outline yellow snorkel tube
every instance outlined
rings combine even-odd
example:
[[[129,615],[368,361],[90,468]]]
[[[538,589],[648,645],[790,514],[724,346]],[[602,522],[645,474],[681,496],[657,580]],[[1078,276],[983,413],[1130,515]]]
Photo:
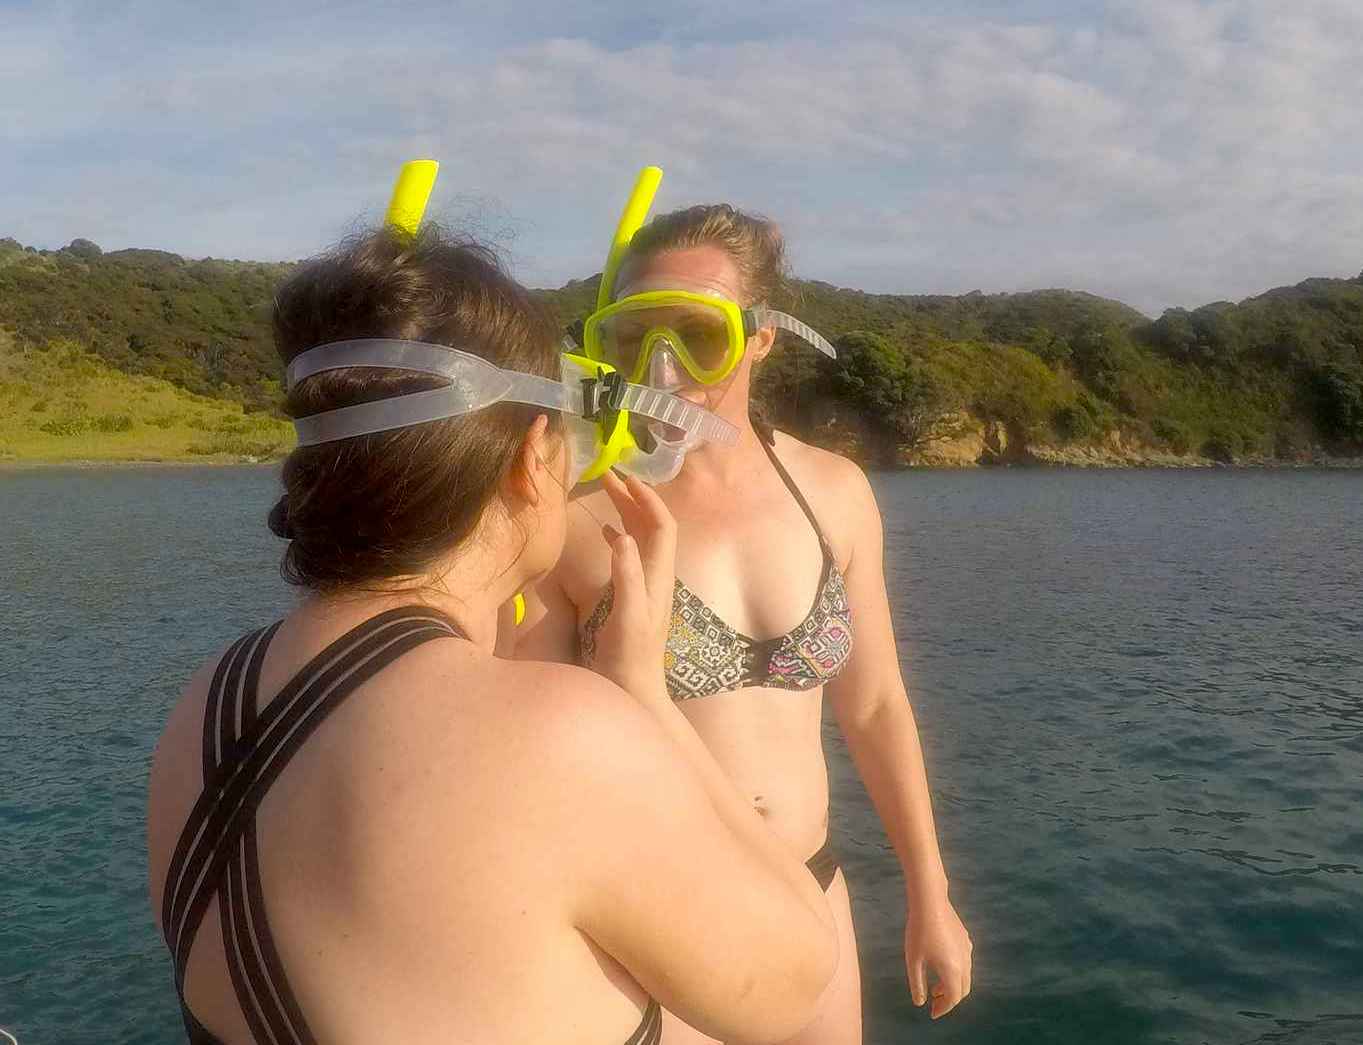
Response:
[[[614,233],[599,286],[597,304],[598,310],[610,303],[621,262],[635,234],[646,220],[663,176],[662,168],[647,165],[639,172]],[[593,466],[586,471],[580,481],[588,481],[598,478],[609,469],[608,465],[637,444],[629,428],[628,414],[620,412],[609,432],[603,434],[601,452]],[[602,363],[583,357],[573,357],[579,365],[601,367]]]
[[[646,166],[640,171],[615,231],[609,250],[598,293],[597,309],[603,308],[610,303],[621,262],[635,234],[646,220],[663,176],[662,170],[655,166]]]
[[[425,159],[406,162],[400,169],[384,219],[384,224],[395,228],[411,236],[415,236],[423,219],[439,171],[439,162]],[[519,626],[525,618],[526,606],[524,595],[518,592],[512,599],[514,625]]]
[[[384,223],[415,237],[422,220],[438,174],[439,162],[425,159],[406,162],[400,169],[384,219]]]

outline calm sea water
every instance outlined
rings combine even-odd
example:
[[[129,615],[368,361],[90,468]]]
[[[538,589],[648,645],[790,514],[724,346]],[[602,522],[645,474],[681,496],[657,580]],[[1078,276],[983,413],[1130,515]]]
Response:
[[[844,851],[858,921],[870,1043],[1363,1043],[1363,475],[1342,473],[977,473],[915,473],[878,479],[896,627],[928,757],[938,821],[956,901],[976,940],[975,994],[958,1013],[933,1024],[910,1005],[902,974],[903,901],[895,864],[834,729],[826,732],[835,792],[835,836]],[[269,469],[9,472],[0,479],[0,1023],[24,1044],[180,1041],[168,961],[153,931],[144,892],[143,796],[149,754],[170,702],[192,668],[230,638],[283,612],[291,598],[274,569],[279,547],[262,523],[275,486]]]

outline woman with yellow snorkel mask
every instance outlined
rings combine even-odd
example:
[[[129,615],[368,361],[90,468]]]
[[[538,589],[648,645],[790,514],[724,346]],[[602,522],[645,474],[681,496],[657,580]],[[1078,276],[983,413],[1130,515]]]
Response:
[[[735,447],[691,447],[675,478],[658,489],[679,526],[672,623],[663,665],[669,692],[730,777],[825,889],[839,926],[841,965],[814,1021],[792,1040],[807,1045],[861,1041],[860,985],[847,885],[828,844],[828,777],[821,744],[822,699],[826,693],[904,871],[907,906],[904,951],[912,999],[940,1017],[971,990],[971,942],[948,897],[914,717],[900,672],[882,566],[882,522],[868,481],[855,464],[749,420],[753,369],[770,353],[779,328],[832,355],[832,345],[796,319],[767,307],[784,286],[783,242],[776,226],[723,205],[694,207],[642,222],[662,173],[650,167],[642,175],[616,234],[596,310],[582,326],[585,354],[611,364],[628,379],[657,386],[711,411],[741,429]],[[566,550],[554,572],[538,585],[517,655],[592,663],[615,597],[597,526],[615,515],[605,494],[593,491],[578,498],[585,511],[571,513]],[[712,1040],[674,1019],[664,1025],[668,1044]],[[655,425],[636,438],[686,441],[685,437]]]

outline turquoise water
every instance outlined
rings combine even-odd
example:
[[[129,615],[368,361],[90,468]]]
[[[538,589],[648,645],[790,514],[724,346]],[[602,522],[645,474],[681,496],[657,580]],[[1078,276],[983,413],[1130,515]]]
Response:
[[[934,1025],[908,1003],[901,958],[903,903],[895,864],[834,731],[826,731],[835,795],[835,826],[856,903],[870,1042],[1363,1043],[1363,476],[1356,473],[909,473],[878,478],[897,631],[934,782],[935,805],[956,901],[976,940],[975,994],[959,1012]],[[291,596],[274,571],[279,545],[262,524],[275,486],[270,469],[178,469],[0,473],[0,1024],[25,1044],[99,1042],[166,1043],[180,1040],[167,960],[152,929],[144,892],[143,793],[147,759],[168,706],[189,672],[217,647],[286,609]]]

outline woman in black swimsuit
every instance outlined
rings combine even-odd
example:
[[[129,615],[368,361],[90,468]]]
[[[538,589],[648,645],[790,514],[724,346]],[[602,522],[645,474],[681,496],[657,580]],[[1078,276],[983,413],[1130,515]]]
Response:
[[[535,408],[503,404],[463,416],[297,449],[283,467],[286,492],[270,522],[289,542],[283,570],[307,595],[286,619],[245,635],[196,674],[171,714],[152,766],[148,819],[152,905],[169,949],[188,1036],[193,1043],[429,1042],[657,1045],[660,1002],[718,1037],[775,1042],[809,1018],[836,964],[836,941],[826,901],[809,872],[775,843],[668,698],[659,668],[672,590],[675,531],[661,500],[638,482],[607,481],[624,532],[597,534],[613,561],[617,611],[597,636],[597,670],[494,658],[499,613],[513,595],[553,567],[565,539],[568,462],[559,419]],[[276,344],[285,362],[313,347],[354,338],[400,338],[457,347],[506,368],[558,379],[556,333],[525,292],[483,251],[424,229],[417,239],[384,229],[299,269],[276,297]],[[442,386],[429,374],[354,367],[312,375],[290,393],[289,408],[298,417]]]
[[[677,574],[664,667],[670,694],[733,781],[791,853],[806,861],[826,889],[839,931],[840,966],[813,1022],[792,1039],[793,1045],[853,1045],[861,1041],[861,993],[848,889],[828,839],[828,777],[820,738],[825,694],[903,868],[906,897],[905,966],[912,998],[938,1018],[970,992],[972,944],[948,894],[913,713],[901,675],[882,565],[882,521],[866,476],[852,463],[751,420],[748,403],[754,366],[773,348],[775,329],[754,320],[738,362],[713,380],[696,372],[697,359],[673,367],[660,345],[707,337],[704,324],[688,329],[684,311],[665,324],[656,301],[681,293],[701,304],[713,297],[755,317],[765,314],[784,281],[781,233],[767,222],[717,204],[657,216],[635,234],[621,264],[613,301],[641,303],[633,321],[619,323],[611,343],[621,366],[662,361],[657,382],[725,418],[743,433],[735,448],[692,450],[676,479],[658,489],[678,524]],[[554,572],[537,588],[518,654],[592,664],[598,661],[601,629],[615,616],[610,564],[594,535],[598,519],[612,520],[614,508],[606,494],[591,491],[575,499],[567,548]],[[688,1028],[664,1014],[664,1036],[670,1045],[705,1043],[714,1034]]]

